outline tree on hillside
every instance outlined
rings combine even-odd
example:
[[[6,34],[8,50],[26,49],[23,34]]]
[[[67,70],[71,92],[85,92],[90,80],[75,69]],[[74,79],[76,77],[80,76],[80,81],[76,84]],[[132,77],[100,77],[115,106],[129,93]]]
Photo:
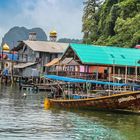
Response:
[[[97,17],[99,7],[101,3],[101,0],[85,0],[84,5],[84,12],[82,20],[83,22],[82,32],[84,33],[83,40],[84,43],[88,43],[92,42],[92,39],[95,38],[95,40],[97,35],[98,35],[97,25],[98,21],[98,15]]]
[[[123,47],[132,47],[139,43],[140,43],[140,13],[140,0],[105,0],[103,4],[96,10],[95,0],[87,0],[85,5],[83,19],[83,23],[84,41],[87,41],[87,43],[92,43],[100,45],[115,45]],[[88,6],[91,5],[92,3],[92,6]]]

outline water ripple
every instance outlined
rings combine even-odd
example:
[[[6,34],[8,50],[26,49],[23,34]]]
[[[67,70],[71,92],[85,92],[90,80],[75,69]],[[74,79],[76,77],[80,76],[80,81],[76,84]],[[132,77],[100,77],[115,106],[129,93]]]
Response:
[[[33,94],[31,93],[27,94],[27,98],[25,99],[22,98],[22,91],[21,93],[15,88],[10,87],[2,88],[1,86],[0,92],[4,94],[0,99],[0,140],[36,140],[40,139],[41,140],[139,140],[140,138],[139,130],[140,122],[140,116],[132,116],[107,113],[99,112],[92,112],[80,111],[78,112],[62,110],[43,110],[43,101],[44,97],[43,93],[37,94]]]

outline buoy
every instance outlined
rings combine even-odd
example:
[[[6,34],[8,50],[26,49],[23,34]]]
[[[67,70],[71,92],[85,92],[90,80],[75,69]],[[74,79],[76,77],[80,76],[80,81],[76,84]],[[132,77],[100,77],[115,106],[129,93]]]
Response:
[[[47,109],[51,108],[50,107],[50,102],[48,98],[45,98],[44,104],[44,108]]]
[[[24,100],[27,96],[27,94],[25,93],[23,93],[22,97]]]

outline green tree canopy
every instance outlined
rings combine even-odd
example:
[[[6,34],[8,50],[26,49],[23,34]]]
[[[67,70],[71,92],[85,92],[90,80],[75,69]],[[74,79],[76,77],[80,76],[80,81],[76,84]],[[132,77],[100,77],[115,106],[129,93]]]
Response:
[[[90,11],[90,15],[97,17],[93,19],[94,18],[90,19],[86,18],[86,21],[83,17],[83,26],[86,25],[86,27],[88,30],[89,31],[87,32],[91,34],[87,36],[84,36],[84,40],[88,40],[89,42],[87,43],[92,43],[100,45],[117,45],[123,47],[132,47],[140,43],[140,0],[105,0],[103,4],[101,5],[100,6],[97,11],[91,12]],[[88,22],[93,24],[91,29],[91,24],[85,24],[84,21]],[[85,9],[88,9],[87,5],[86,3]],[[89,3],[93,0],[88,0],[87,3],[89,2]],[[86,10],[84,10],[84,15],[86,14]],[[93,10],[95,7],[92,6]],[[83,27],[83,32],[85,31]]]

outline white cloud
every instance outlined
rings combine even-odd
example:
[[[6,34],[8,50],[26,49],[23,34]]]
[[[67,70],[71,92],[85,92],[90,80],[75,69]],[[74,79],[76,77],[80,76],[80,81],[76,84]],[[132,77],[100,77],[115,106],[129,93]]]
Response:
[[[14,17],[11,17],[12,20],[13,21],[8,24],[6,24],[8,29],[8,27],[10,28],[16,25],[21,26],[26,26],[27,28],[40,27],[44,29],[47,34],[48,34],[50,30],[55,29],[58,33],[59,38],[64,38],[62,37],[71,38],[82,38],[81,30],[82,22],[82,15],[83,11],[82,2],[84,0],[24,0],[23,4],[22,2],[21,4],[21,0],[17,0],[17,4],[20,6],[19,10],[20,9]]]

